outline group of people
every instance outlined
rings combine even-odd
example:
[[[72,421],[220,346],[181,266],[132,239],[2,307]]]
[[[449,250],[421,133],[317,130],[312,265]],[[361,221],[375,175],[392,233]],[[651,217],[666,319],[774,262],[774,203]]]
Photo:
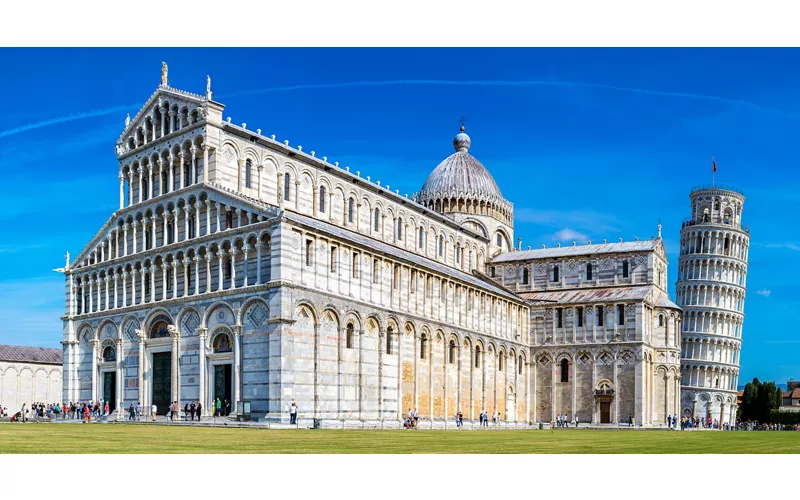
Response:
[[[23,403],[22,407],[16,412],[9,415],[7,407],[0,408],[0,416],[5,417],[10,417],[10,422],[26,422],[30,420],[34,420],[38,421],[43,420],[51,421],[55,419],[72,419],[76,420],[80,419],[86,422],[90,422],[93,417],[97,419],[110,413],[110,407],[108,402],[90,401],[92,402],[46,403],[36,402],[28,406],[27,403]]]
[[[554,425],[558,428],[569,428],[570,420],[566,414],[558,414]],[[574,421],[576,429],[578,426],[578,418],[579,417],[575,416]]]

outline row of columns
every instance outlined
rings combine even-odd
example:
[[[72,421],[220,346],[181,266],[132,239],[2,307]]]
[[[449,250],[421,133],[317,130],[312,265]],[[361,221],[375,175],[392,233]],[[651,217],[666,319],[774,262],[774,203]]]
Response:
[[[159,192],[157,196],[164,195],[193,184],[197,182],[198,159],[197,148],[193,146],[187,151],[181,151],[176,155],[171,152],[167,158],[159,158],[154,165],[151,159],[147,165],[140,164],[135,167],[133,165],[127,166],[127,175],[124,172],[126,167],[121,167],[119,175],[119,209],[138,204],[153,198],[154,173],[159,180]],[[203,151],[203,182],[208,184],[208,160],[210,147],[204,143],[201,147]],[[191,156],[189,179],[184,171],[184,161],[186,156]],[[166,171],[168,175],[168,183],[163,185],[161,174]],[[175,168],[177,162],[178,168],[178,188],[175,188]],[[125,183],[126,179],[128,183],[127,195],[128,201],[125,205]],[[134,186],[138,187],[135,193],[139,196],[134,196]],[[144,182],[146,180],[146,193]]]

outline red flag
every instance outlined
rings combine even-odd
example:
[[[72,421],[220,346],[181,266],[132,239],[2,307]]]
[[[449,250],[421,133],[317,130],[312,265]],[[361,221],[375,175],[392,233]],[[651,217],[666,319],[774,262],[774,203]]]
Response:
[[[712,161],[713,173],[716,173],[717,169],[717,167],[714,159],[712,156]]]

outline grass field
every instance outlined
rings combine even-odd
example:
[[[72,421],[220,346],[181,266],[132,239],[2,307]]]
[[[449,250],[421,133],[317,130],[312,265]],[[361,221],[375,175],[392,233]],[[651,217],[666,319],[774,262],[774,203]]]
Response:
[[[133,425],[32,425],[2,424],[0,428],[0,453],[316,453],[612,453],[800,453],[800,432],[706,432],[578,430],[538,431],[428,431],[280,430],[204,428]]]

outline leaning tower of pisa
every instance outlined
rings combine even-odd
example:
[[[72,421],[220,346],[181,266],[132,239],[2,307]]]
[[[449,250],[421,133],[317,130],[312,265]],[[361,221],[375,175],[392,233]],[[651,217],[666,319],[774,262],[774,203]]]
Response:
[[[682,222],[678,276],[676,287],[677,303],[683,308],[682,339],[682,414],[733,424],[736,418],[736,405],[749,245],[749,230],[742,223],[742,211],[745,198],[742,192],[732,187],[707,185],[694,187],[690,194],[692,215]]]

